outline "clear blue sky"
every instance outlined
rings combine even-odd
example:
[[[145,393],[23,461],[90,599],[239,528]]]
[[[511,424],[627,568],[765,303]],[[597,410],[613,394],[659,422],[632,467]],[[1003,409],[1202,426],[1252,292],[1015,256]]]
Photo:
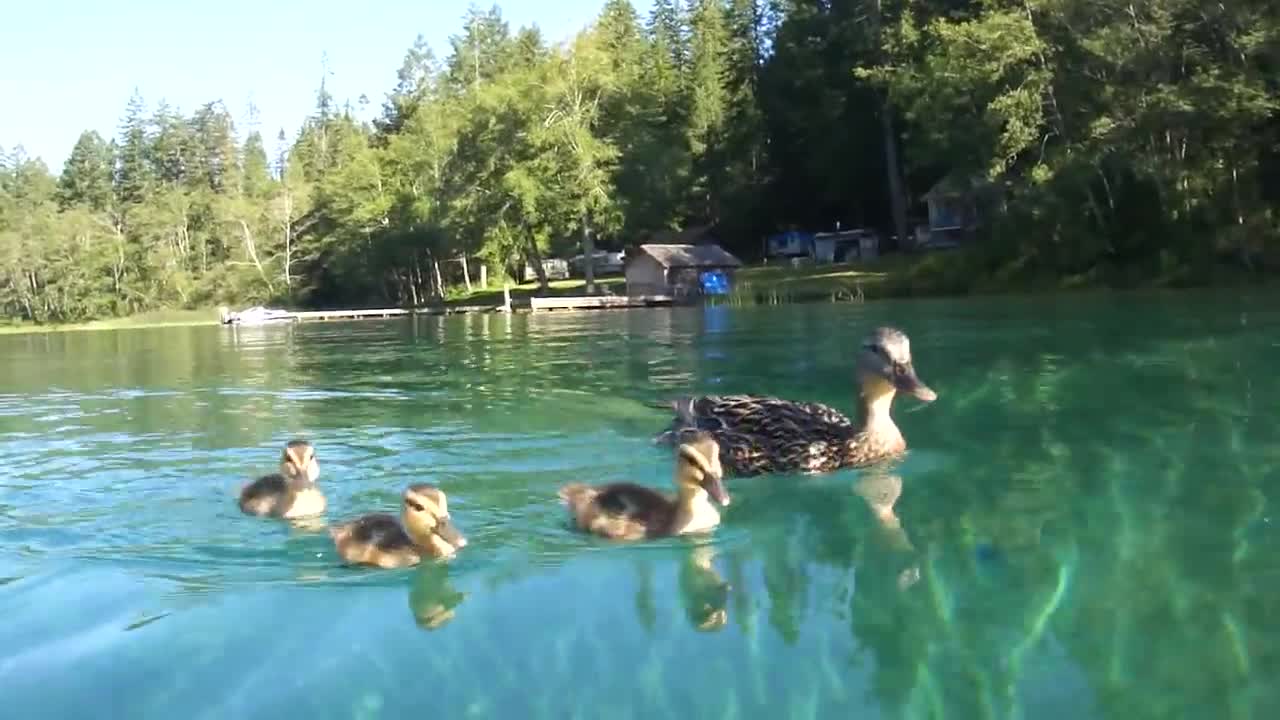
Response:
[[[329,0],[224,0],[207,4],[152,0],[122,0],[116,3],[86,0],[32,0],[10,3],[0,32],[0,146],[7,151],[21,143],[31,156],[40,156],[57,173],[81,130],[92,129],[112,138],[135,85],[152,111],[160,98],[188,113],[203,102],[221,99],[232,113],[243,136],[251,102],[259,111],[259,128],[271,149],[281,126],[291,138],[312,106],[322,71],[322,54],[328,53],[329,88],[338,102],[368,95],[372,115],[395,83],[395,73],[417,34],[421,32],[442,59],[448,52],[447,38],[458,31],[469,0],[373,0],[367,4]],[[563,40],[594,19],[605,0],[499,0],[499,4],[513,31],[523,24],[537,23],[548,40]],[[643,18],[651,1],[632,0]]]

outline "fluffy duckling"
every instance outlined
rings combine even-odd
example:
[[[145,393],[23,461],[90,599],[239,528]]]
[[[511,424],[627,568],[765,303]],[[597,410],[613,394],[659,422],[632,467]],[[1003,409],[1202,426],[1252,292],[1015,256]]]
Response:
[[[730,498],[724,486],[718,443],[710,433],[699,433],[678,447],[674,481],[678,491],[674,499],[651,488],[632,483],[623,482],[594,486],[578,483],[568,484],[560,489],[559,496],[580,529],[611,539],[627,541],[707,531],[719,524],[720,514],[708,499],[708,495],[722,506],[730,505]]]
[[[297,518],[322,514],[326,507],[326,499],[316,486],[320,471],[314,447],[307,440],[292,440],[285,446],[279,472],[261,477],[242,488],[239,498],[239,507],[245,514],[285,518]]]
[[[371,565],[383,568],[395,568],[417,565],[424,556],[438,558],[450,556],[468,543],[451,522],[445,494],[433,485],[420,483],[409,486],[404,492],[400,518],[383,513],[365,515],[355,520],[333,527],[329,531],[338,553],[347,563]]]

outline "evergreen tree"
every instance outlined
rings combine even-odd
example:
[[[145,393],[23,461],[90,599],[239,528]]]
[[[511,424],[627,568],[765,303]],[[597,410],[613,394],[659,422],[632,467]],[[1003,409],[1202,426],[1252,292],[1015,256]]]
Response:
[[[144,101],[136,88],[126,108],[126,114],[121,127],[121,135],[116,163],[117,173],[115,183],[117,196],[124,205],[133,205],[142,202],[152,187],[153,177],[148,161],[149,150],[146,126]]]
[[[271,180],[266,150],[260,133],[253,130],[246,139],[243,150],[243,194],[253,198],[262,198],[269,192],[271,185]]]
[[[113,201],[112,181],[114,157],[111,148],[96,131],[85,131],[80,135],[65,163],[59,182],[58,200],[63,209],[76,205],[83,205],[95,211],[103,211],[109,208]]]
[[[183,117],[161,100],[151,120],[152,134],[148,149],[151,174],[161,185],[176,186],[184,185],[188,180],[188,174],[195,150],[189,125]]]
[[[690,59],[688,89],[690,111],[688,121],[688,141],[694,164],[693,185],[690,211],[693,216],[712,223],[719,221],[726,180],[725,167],[728,156],[726,146],[729,114],[731,110],[729,92],[731,49],[724,7],[720,0],[693,0],[690,9],[689,25],[691,29]]]

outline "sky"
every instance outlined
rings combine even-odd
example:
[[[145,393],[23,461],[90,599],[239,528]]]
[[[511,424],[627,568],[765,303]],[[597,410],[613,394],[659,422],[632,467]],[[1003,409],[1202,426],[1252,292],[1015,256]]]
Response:
[[[327,55],[327,87],[338,103],[349,100],[355,108],[362,92],[371,100],[366,116],[374,115],[395,83],[395,73],[419,32],[442,59],[448,54],[448,36],[459,31],[468,0],[372,0],[364,4],[331,0],[229,0],[190,4],[157,0],[43,0],[11,3],[0,31],[0,147],[8,151],[21,144],[29,156],[40,157],[57,173],[81,131],[96,130],[106,138],[115,137],[128,100],[136,87],[151,112],[161,98],[186,114],[205,102],[223,100],[243,136],[249,130],[249,107],[256,107],[260,131],[271,150],[281,127],[291,139],[313,106]],[[548,41],[566,39],[596,17],[604,0],[497,0],[513,32],[523,24],[537,23]],[[650,0],[632,0],[642,18],[648,11]],[[477,3],[488,8],[492,0]]]

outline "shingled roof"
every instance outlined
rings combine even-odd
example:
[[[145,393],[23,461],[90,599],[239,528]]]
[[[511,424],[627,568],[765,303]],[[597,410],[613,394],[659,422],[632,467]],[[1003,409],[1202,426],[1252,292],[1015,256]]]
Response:
[[[703,245],[681,244],[644,244],[639,247],[640,252],[650,255],[666,268],[679,267],[737,267],[742,265],[741,261],[718,245],[707,244]]]

